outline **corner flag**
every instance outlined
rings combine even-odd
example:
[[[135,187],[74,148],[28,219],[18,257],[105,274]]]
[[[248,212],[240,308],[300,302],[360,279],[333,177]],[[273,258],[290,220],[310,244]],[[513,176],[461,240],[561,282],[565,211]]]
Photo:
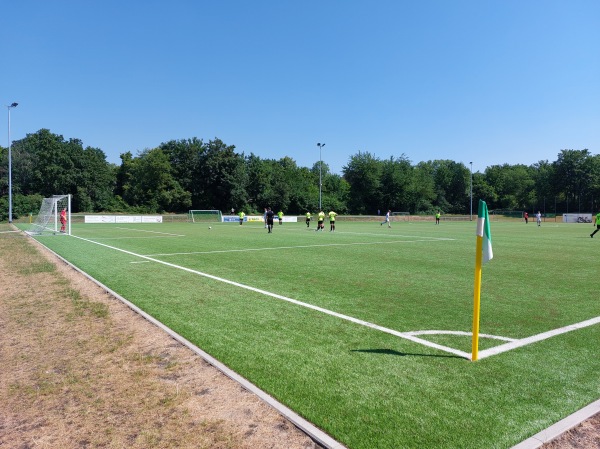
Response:
[[[478,208],[477,230],[475,275],[474,290],[473,336],[472,337],[472,361],[476,361],[478,357],[478,339],[479,329],[480,307],[481,274],[482,268],[482,263],[487,262],[493,258],[492,244],[487,205],[484,200],[480,200]]]
[[[487,262],[493,258],[492,243],[489,221],[489,216],[488,212],[487,205],[484,200],[480,200],[479,203],[478,210],[477,233],[477,237],[483,239],[482,243],[483,255],[483,263]]]

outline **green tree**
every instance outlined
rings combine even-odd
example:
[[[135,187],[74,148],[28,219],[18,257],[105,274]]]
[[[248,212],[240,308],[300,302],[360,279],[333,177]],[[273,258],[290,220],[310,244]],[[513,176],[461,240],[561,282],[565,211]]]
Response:
[[[364,214],[373,214],[377,209],[381,207],[381,178],[382,166],[381,161],[369,152],[359,152],[359,153],[350,157],[350,161],[343,168],[344,177],[349,184],[350,188],[349,197],[349,209],[351,213]]]
[[[410,207],[409,194],[412,181],[413,169],[410,161],[404,154],[397,158],[390,157],[390,159],[383,161],[381,167],[381,191],[380,193],[381,201],[384,210],[401,211],[408,211]]]
[[[433,213],[435,205],[434,204],[436,198],[432,164],[425,162],[420,162],[414,167],[410,183],[408,187],[408,193],[407,197],[408,205],[408,211],[414,214],[419,213]]]
[[[23,139],[14,143],[13,160],[13,192],[28,195],[40,195],[47,197],[57,194],[73,194],[72,206],[74,211],[82,210],[91,211],[105,210],[111,207],[113,200],[116,172],[116,166],[107,163],[105,154],[99,149],[88,147],[84,149],[81,140],[72,138],[67,141],[62,136],[54,134],[46,129],[41,129],[37,133],[29,134]]]
[[[137,157],[131,160],[128,183],[124,185],[123,189],[125,201],[140,211],[153,213],[160,212],[186,212],[191,204],[191,194],[183,189],[174,178],[171,172],[171,166],[167,156],[160,148],[150,150],[145,150]]]
[[[232,206],[236,209],[244,207],[248,201],[246,186],[248,182],[248,176],[243,156],[235,153],[235,147],[226,145],[219,138],[205,144],[204,150],[199,159],[199,163],[195,173],[194,181],[199,187],[198,192],[197,203],[201,209],[210,209],[229,210]]]
[[[581,211],[582,199],[585,208],[585,196],[590,193],[589,187],[592,186],[592,172],[594,164],[590,161],[591,155],[588,149],[580,150],[569,150],[561,150],[556,161],[553,163],[554,171],[554,183],[560,195],[564,200],[564,205],[566,212],[573,210]]]
[[[504,164],[502,165],[495,165],[487,168],[485,172],[485,177],[486,183],[494,188],[497,198],[492,208],[511,210],[528,210],[535,204],[534,177],[534,171],[528,167],[522,164],[514,165]]]

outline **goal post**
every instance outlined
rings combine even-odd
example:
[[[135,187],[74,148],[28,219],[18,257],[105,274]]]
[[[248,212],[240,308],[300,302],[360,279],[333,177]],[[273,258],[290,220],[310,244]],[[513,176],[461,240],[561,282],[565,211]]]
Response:
[[[32,223],[28,232],[29,234],[36,235],[50,234],[54,235],[58,234],[71,235],[71,194],[67,195],[55,195],[51,197],[43,199],[40,209],[35,219]]]
[[[188,210],[188,221],[195,223],[203,223],[222,222],[222,214],[220,210]]]

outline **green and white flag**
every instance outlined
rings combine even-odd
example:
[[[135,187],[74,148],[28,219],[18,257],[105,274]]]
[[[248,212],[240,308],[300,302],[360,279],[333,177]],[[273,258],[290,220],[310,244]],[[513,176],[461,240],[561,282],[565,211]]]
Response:
[[[477,236],[482,238],[483,263],[487,262],[493,258],[492,243],[489,220],[488,208],[486,202],[480,199],[478,209]]]

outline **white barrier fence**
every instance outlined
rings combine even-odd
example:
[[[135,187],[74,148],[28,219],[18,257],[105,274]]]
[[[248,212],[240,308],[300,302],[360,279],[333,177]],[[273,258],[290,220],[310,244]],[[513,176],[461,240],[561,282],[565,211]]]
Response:
[[[163,217],[159,215],[155,216],[137,215],[84,215],[84,223],[117,223],[121,224],[126,223],[163,223]]]
[[[574,214],[576,213],[572,214],[563,214],[563,222],[566,223],[592,223],[593,218],[591,213],[580,213]]]

